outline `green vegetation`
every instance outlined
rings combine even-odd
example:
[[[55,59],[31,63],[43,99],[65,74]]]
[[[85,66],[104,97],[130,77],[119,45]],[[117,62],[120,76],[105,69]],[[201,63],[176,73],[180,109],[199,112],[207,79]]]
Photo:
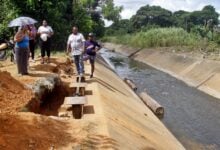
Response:
[[[220,49],[220,28],[217,26],[219,22],[218,20],[219,14],[215,10],[214,6],[205,6],[201,11],[187,12],[181,10],[173,13],[168,10],[164,9],[159,6],[151,6],[147,5],[140,8],[137,12],[131,19],[119,20],[118,22],[114,22],[111,26],[106,29],[105,36],[102,40],[122,44],[126,44],[131,46],[143,48],[152,47],[180,47],[182,46],[187,47],[190,49],[199,49],[205,52],[209,51],[213,52]]]
[[[20,1],[16,0],[0,0],[1,5],[0,6],[0,39],[9,39],[9,37],[13,36],[17,28],[8,28],[8,23],[13,19],[20,16],[28,16],[38,20],[38,24],[36,24],[37,27],[40,26],[43,19],[47,20],[49,25],[54,29],[55,34],[53,37],[53,49],[62,49],[66,46],[66,42],[69,34],[71,33],[71,29],[73,25],[77,25],[82,33],[87,34],[88,32],[92,32],[96,33],[96,35],[100,37],[104,35],[105,28],[104,27],[104,22],[102,16],[109,20],[116,21],[120,18],[119,14],[122,8],[114,6],[113,0],[24,0]]]
[[[200,39],[196,36],[193,34],[187,33],[184,29],[180,28],[153,28],[149,30],[144,32],[140,32],[132,34],[128,34],[120,36],[114,37],[116,36],[111,36],[103,38],[104,41],[109,41],[111,42],[125,44],[133,46],[142,48],[151,47],[160,47],[179,46],[195,46],[193,45],[197,46]]]

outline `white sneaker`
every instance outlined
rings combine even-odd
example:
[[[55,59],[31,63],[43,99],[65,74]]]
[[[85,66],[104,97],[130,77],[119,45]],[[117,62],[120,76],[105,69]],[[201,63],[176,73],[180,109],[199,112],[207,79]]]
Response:
[[[30,62],[35,63],[35,60],[33,59],[31,59]]]

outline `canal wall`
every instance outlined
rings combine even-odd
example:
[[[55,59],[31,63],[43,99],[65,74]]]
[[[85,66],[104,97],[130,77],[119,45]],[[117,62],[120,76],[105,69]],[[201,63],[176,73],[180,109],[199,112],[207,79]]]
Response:
[[[166,51],[162,50],[147,49],[143,49],[141,50],[136,48],[132,48],[128,46],[115,44],[111,43],[104,43],[105,47],[109,49],[114,50],[127,56],[132,56],[133,59],[143,62],[157,69],[167,73],[183,81],[190,86],[194,87],[206,93],[215,97],[220,98],[220,62],[212,60],[203,59],[202,57],[194,57],[184,54],[179,54]]]
[[[84,123],[95,124],[95,128],[90,128],[88,135],[99,134],[105,135],[109,140],[105,141],[110,143],[106,147],[102,147],[102,149],[110,149],[131,150],[138,149],[167,150],[184,150],[184,147],[182,145],[163,124],[152,112],[140,99],[134,92],[116,73],[112,72],[112,70],[105,66],[105,62],[98,58],[97,60],[95,73],[93,78],[88,81],[87,91],[92,91],[92,95],[87,95],[88,101],[87,106],[93,106],[94,112],[93,114],[84,114],[82,120]],[[86,66],[86,72],[90,72],[90,67]]]

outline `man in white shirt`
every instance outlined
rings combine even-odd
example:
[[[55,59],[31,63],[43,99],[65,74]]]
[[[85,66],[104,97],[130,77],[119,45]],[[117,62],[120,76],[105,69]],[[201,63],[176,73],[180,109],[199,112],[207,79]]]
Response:
[[[84,67],[83,60],[82,56],[84,52],[85,40],[84,36],[80,33],[78,33],[78,29],[75,25],[72,29],[72,34],[70,34],[67,42],[67,53],[71,52],[72,57],[73,56],[75,63],[78,74],[79,75],[83,75],[84,73]]]
[[[45,58],[44,60],[45,54],[46,51],[47,53],[47,58],[48,56],[47,63],[50,63],[50,52],[51,42],[51,38],[54,33],[52,28],[49,26],[48,25],[46,20],[43,20],[42,27],[41,25],[38,29],[38,33],[40,36],[40,40],[39,42],[41,50],[41,56],[42,58],[41,63],[44,64]]]

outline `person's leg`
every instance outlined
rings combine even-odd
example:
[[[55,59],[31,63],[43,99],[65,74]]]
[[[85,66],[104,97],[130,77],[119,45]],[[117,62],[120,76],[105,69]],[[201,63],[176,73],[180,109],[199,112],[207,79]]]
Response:
[[[20,48],[15,48],[16,61],[18,72],[18,74],[21,74],[21,67],[22,61],[20,56],[20,52],[22,52],[18,49]]]
[[[76,68],[78,75],[80,74],[80,68],[79,61],[80,55],[74,55],[74,60]]]
[[[32,60],[34,60],[34,54],[35,44],[34,40],[30,40],[29,43],[30,51]]]
[[[27,75],[28,73],[28,66],[29,52],[30,54],[29,48],[26,48],[21,50],[23,50],[23,55],[22,53],[23,57],[22,60],[23,58],[23,65],[22,63],[23,72],[22,70],[23,75]]]
[[[44,42],[40,39],[40,43],[38,44],[40,44],[41,52],[41,64],[45,63],[44,62],[45,52],[45,46]]]
[[[46,47],[47,55],[47,63],[50,63],[50,54],[51,48],[50,50],[51,46],[51,39],[49,37],[46,43]]]
[[[27,48],[24,48],[20,49],[20,51],[19,60],[20,58],[19,62],[22,76],[23,75],[26,75],[27,73],[28,62],[29,54],[29,49]]]
[[[90,78],[94,77],[93,76],[93,74],[95,70],[95,56],[90,56],[89,61],[90,59],[91,69],[91,73]]]
[[[83,54],[79,55],[79,60],[80,74],[83,75],[85,73],[84,68],[83,55],[81,55]]]

